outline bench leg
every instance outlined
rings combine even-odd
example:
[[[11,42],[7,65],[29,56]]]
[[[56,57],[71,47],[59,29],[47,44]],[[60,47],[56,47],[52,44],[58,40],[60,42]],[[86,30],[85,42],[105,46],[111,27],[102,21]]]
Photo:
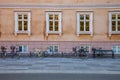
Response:
[[[112,58],[114,58],[114,53],[112,53]]]
[[[95,58],[95,53],[93,53],[93,58]]]

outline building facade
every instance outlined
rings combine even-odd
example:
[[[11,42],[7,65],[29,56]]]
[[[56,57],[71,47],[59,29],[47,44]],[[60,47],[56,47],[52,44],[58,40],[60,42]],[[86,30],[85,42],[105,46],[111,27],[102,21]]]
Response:
[[[31,51],[34,51],[35,48],[38,48],[42,50],[42,51],[47,50],[50,52],[71,52],[73,47],[87,47],[90,52],[92,47],[100,47],[104,49],[113,49],[116,54],[118,53],[119,55],[120,51],[120,1],[118,0],[11,0],[7,1],[3,0],[0,0],[0,46],[6,46],[8,51],[9,51],[10,46],[13,45],[18,46],[19,50],[23,53],[27,53]]]

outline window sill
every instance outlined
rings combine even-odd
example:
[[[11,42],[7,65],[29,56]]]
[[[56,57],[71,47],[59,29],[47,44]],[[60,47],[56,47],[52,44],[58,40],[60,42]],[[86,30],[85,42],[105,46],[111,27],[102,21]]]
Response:
[[[111,34],[120,34],[120,31],[114,31],[116,32],[111,32]]]
[[[119,35],[120,33],[120,31],[113,31],[115,32],[110,32],[109,35],[110,38],[112,35]]]
[[[90,30],[89,32],[81,32],[83,31],[79,32],[79,34],[91,34]]]
[[[59,34],[61,32],[57,31],[50,31],[46,33],[50,34]]]
[[[17,31],[17,33],[30,33],[27,31]]]
[[[85,35],[83,34],[87,35],[86,34],[93,36],[93,33],[89,31],[88,32],[84,32],[82,31],[77,34],[79,36],[80,35]]]
[[[28,31],[16,31],[15,34],[17,37],[17,34],[28,34],[30,37],[30,32]]]
[[[47,36],[50,34],[56,35],[57,34],[61,36],[62,33],[58,31],[54,31],[54,32],[51,31],[50,33],[50,31],[46,33],[46,37]]]

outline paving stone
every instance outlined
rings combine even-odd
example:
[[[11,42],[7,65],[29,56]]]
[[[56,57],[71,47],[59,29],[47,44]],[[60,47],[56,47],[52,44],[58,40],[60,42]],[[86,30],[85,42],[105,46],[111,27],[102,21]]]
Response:
[[[10,58],[8,59],[0,59],[0,73],[11,72],[11,71],[14,72],[30,72],[34,71],[41,72],[50,72],[48,71],[53,72],[51,71],[56,72],[90,72],[88,71],[93,72],[93,71],[97,73],[100,72],[104,72],[102,73],[108,72],[106,73],[112,72],[110,73],[114,72],[118,73],[119,72],[120,74],[120,59],[114,59],[104,58],[98,59],[100,58],[96,59],[87,59],[71,58],[26,58],[14,59]]]

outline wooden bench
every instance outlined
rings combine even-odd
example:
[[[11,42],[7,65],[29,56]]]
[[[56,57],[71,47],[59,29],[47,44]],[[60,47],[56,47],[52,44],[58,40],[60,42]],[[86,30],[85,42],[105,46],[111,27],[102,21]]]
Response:
[[[114,57],[114,51],[113,50],[109,50],[99,49],[94,49],[96,48],[92,49],[93,53],[93,56],[95,59],[96,55],[101,56],[105,55],[103,54],[107,54],[111,53],[113,59]]]

